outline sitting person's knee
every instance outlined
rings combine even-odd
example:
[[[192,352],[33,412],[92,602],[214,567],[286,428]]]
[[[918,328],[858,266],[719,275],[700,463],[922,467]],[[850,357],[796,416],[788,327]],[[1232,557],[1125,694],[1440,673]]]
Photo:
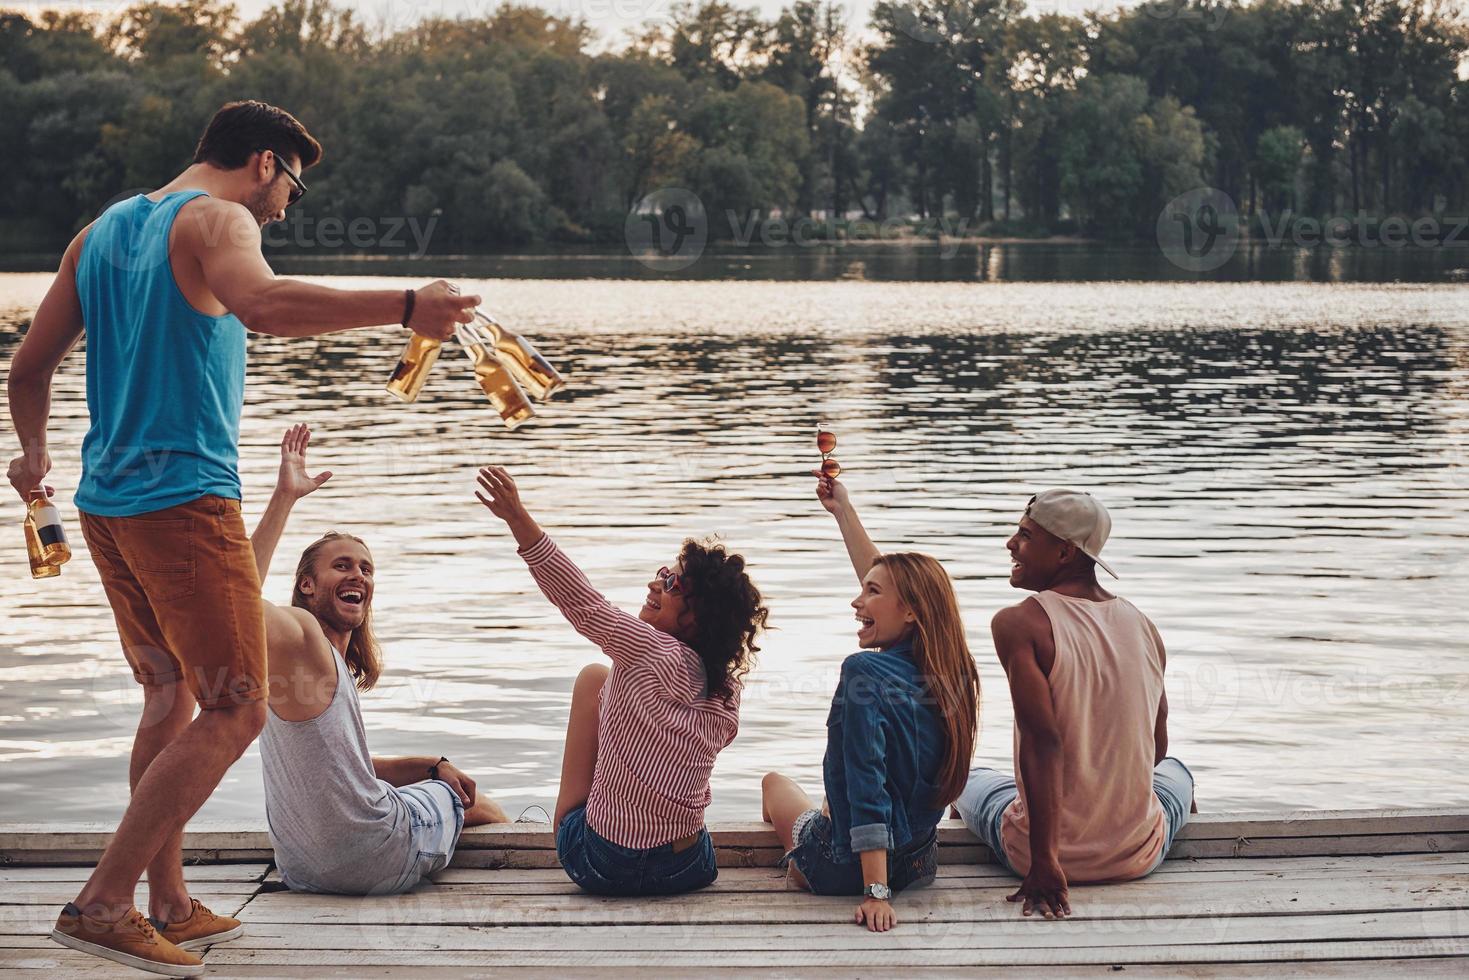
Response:
[[[599,689],[603,685],[610,674],[610,670],[606,665],[593,663],[583,667],[577,676],[575,683],[577,689],[589,688],[593,690]]]
[[[264,700],[255,700],[243,703],[225,706],[213,709],[217,718],[223,722],[229,737],[233,740],[241,755],[259,735],[265,726],[267,715],[267,708]]]

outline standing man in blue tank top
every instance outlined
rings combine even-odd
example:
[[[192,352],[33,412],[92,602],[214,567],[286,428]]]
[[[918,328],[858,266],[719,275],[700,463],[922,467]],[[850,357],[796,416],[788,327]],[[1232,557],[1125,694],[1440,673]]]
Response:
[[[263,728],[267,688],[265,635],[258,574],[240,516],[241,486],[237,466],[248,330],[276,336],[301,337],[398,323],[432,339],[447,340],[480,300],[441,280],[418,290],[341,290],[275,276],[261,254],[261,229],[306,191],[300,173],[318,162],[322,147],[291,114],[260,102],[236,102],[220,108],[198,143],[193,164],[160,190],[115,204],[74,238],[10,368],[8,402],[23,452],[9,464],[8,479],[24,499],[42,485],[51,466],[46,432],[52,376],[85,331],[89,428],[83,444],[82,474],[75,499],[84,535],[115,615],[124,653],[146,696],[130,764],[131,801],[108,848],[77,898],[64,909],[51,936],[67,946],[165,976],[196,976],[205,968],[190,950],[239,936],[241,925],[191,900],[181,866],[182,828]],[[134,890],[147,871],[150,918],[134,908]]]

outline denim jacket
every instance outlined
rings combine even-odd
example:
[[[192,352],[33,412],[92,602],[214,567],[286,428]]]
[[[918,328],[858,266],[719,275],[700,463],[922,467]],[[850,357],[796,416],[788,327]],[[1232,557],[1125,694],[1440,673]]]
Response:
[[[833,857],[839,861],[857,860],[856,852],[879,849],[897,850],[926,837],[943,817],[944,807],[936,803],[938,775],[946,745],[945,731],[913,659],[911,645],[905,641],[886,650],[858,652],[845,659],[829,715],[827,748],[823,764],[825,789],[831,814]]]

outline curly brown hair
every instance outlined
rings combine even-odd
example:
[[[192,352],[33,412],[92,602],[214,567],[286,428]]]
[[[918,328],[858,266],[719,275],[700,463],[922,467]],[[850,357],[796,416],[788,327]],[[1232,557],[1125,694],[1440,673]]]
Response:
[[[754,655],[760,649],[753,641],[766,628],[769,611],[762,603],[761,593],[747,574],[743,556],[729,552],[722,544],[689,538],[684,542],[680,557],[686,604],[695,616],[694,636],[690,644],[704,664],[709,698],[729,699],[754,664]]]

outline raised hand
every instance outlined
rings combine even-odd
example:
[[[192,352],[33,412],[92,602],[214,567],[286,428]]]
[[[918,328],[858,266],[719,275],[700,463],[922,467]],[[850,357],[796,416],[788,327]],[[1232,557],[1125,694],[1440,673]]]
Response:
[[[443,280],[439,280],[415,291],[413,312],[407,324],[415,333],[444,342],[453,338],[457,324],[473,322],[473,309],[482,301],[479,295],[461,295],[456,285]]]
[[[814,469],[811,474],[817,477],[816,494],[822,505],[826,510],[834,515],[839,516],[849,506],[849,499],[846,487],[836,478],[825,476],[820,469]]]
[[[485,466],[479,472],[478,482],[486,493],[475,492],[476,498],[495,515],[508,524],[513,524],[517,519],[527,516],[515,483],[506,470],[498,466]]]
[[[305,456],[310,440],[310,428],[304,424],[290,426],[284,435],[281,444],[281,461],[276,491],[291,500],[297,500],[313,492],[330,479],[333,474],[328,470],[313,477],[307,473]]]
[[[521,547],[530,546],[540,539],[542,532],[521,501],[517,486],[504,467],[486,466],[479,471],[478,484],[485,492],[475,491],[476,498],[496,516],[505,522]]]

